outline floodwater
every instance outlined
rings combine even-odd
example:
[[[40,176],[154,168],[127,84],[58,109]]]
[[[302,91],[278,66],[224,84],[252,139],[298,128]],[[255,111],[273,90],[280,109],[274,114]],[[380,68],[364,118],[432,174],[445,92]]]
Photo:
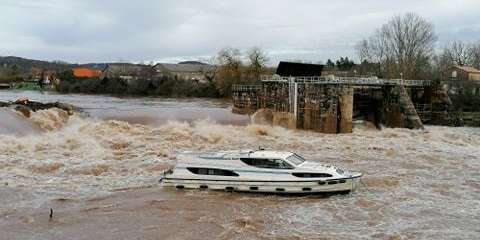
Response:
[[[86,114],[69,116],[57,108],[34,113],[29,120],[8,109],[0,110],[0,239],[479,239],[480,233],[480,129],[427,126],[426,130],[390,129],[378,130],[358,123],[352,134],[332,135],[251,124],[249,117],[231,114],[228,102],[202,99],[120,98],[108,96],[69,95],[43,95],[31,92],[0,92],[0,101],[11,101],[23,96],[43,101],[60,101],[74,104],[85,108]],[[301,197],[164,189],[158,183],[160,172],[175,164],[177,153],[183,151],[207,151],[254,148],[260,147],[295,151],[314,161],[332,164],[364,173],[363,184],[354,193],[346,195]],[[53,208],[53,219],[48,217]]]

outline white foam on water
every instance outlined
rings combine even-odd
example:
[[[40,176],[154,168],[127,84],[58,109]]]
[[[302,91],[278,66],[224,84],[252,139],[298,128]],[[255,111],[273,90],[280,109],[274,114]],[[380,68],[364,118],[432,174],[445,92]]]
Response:
[[[39,194],[25,202],[12,202],[3,208],[17,208],[28,204],[39,206],[48,199],[45,195],[89,196],[107,193],[116,189],[156,184],[162,171],[175,163],[178,151],[208,151],[265,147],[266,148],[296,151],[310,159],[361,171],[366,175],[363,180],[369,189],[361,188],[351,195],[323,199],[313,198],[301,198],[288,201],[279,201],[276,197],[273,205],[270,198],[253,198],[257,204],[253,206],[238,205],[240,216],[218,220],[225,229],[225,236],[230,236],[234,232],[243,232],[248,235],[254,232],[266,238],[285,236],[304,238],[324,237],[329,238],[414,238],[418,239],[449,238],[469,239],[478,234],[480,207],[480,128],[428,127],[424,130],[357,128],[353,134],[332,135],[260,125],[236,126],[219,124],[212,120],[202,120],[191,122],[171,121],[157,127],[112,120],[103,120],[66,115],[61,110],[53,109],[34,113],[27,123],[37,132],[23,135],[5,133],[0,135],[0,184],[8,183],[9,188],[27,188]],[[19,126],[23,127],[26,121],[22,119]],[[264,222],[255,222],[264,217]]]

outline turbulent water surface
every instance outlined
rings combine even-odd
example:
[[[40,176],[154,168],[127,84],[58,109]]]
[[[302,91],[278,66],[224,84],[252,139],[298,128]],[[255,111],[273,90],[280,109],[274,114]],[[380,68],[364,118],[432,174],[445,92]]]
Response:
[[[457,128],[429,126],[424,130],[390,129],[378,130],[363,126],[356,127],[353,134],[331,135],[250,124],[248,117],[231,114],[228,102],[193,99],[178,100],[153,98],[119,98],[104,96],[64,95],[45,95],[29,92],[0,92],[0,101],[10,101],[24,96],[43,101],[60,101],[75,104],[85,108],[88,114],[69,116],[57,108],[36,112],[28,119],[9,109],[0,109],[0,239],[373,239],[478,239],[480,232],[480,128]],[[293,150],[312,160],[328,163],[363,172],[365,185],[350,195],[293,197],[200,191],[182,191],[163,189],[158,185],[159,173],[175,163],[178,152],[257,148],[259,147]],[[48,218],[52,207],[53,219]]]

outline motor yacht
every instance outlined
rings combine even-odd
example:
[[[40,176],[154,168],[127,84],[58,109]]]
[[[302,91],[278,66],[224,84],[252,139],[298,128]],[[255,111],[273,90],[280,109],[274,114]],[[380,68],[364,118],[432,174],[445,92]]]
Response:
[[[249,192],[274,193],[315,193],[348,192],[354,190],[362,174],[358,172],[347,171],[338,167],[305,160],[302,156],[292,152],[261,150],[227,151],[200,154],[190,153],[182,153],[177,157],[178,161],[175,167],[164,172],[161,181],[162,185],[166,187],[174,187],[180,189],[204,189]]]

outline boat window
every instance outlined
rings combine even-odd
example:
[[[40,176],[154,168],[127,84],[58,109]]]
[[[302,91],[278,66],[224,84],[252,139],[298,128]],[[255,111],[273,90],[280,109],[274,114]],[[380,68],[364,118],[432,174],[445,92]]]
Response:
[[[187,168],[187,170],[195,174],[202,175],[208,175],[227,176],[239,176],[238,174],[234,172],[229,170],[219,169],[200,168]]]
[[[294,169],[291,165],[284,161],[280,159],[269,159],[251,158],[241,158],[241,161],[251,166],[262,168],[282,169]]]
[[[296,154],[294,154],[288,157],[287,158],[288,161],[296,165],[299,165],[306,161],[305,160],[304,158]]]
[[[297,177],[304,178],[323,178],[332,177],[332,175],[327,173],[293,173],[291,174]]]

